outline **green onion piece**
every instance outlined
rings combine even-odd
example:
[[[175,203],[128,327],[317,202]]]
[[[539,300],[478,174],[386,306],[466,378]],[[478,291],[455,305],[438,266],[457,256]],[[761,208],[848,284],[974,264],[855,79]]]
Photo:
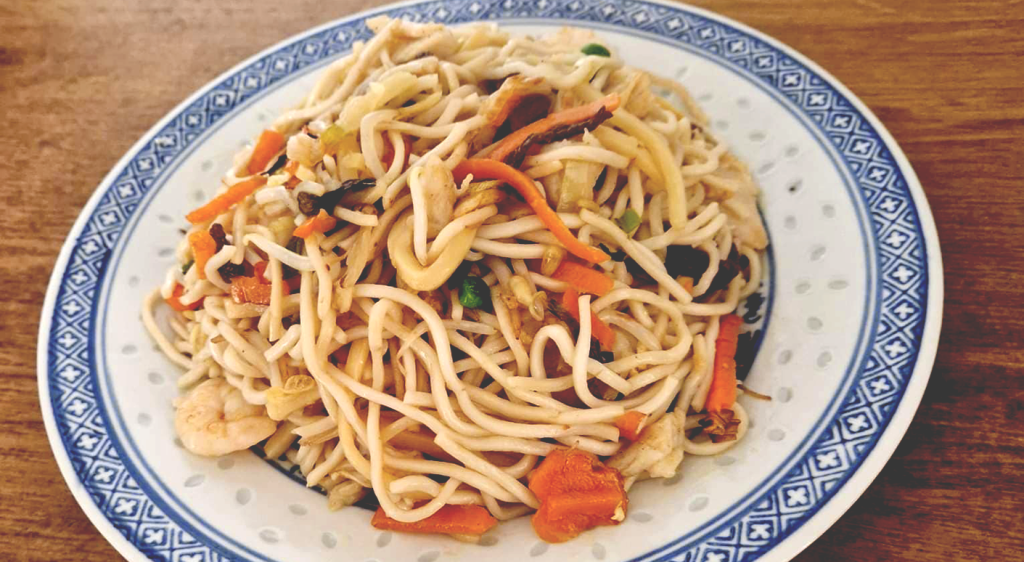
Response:
[[[462,282],[459,293],[459,301],[465,307],[474,309],[482,307],[485,302],[485,295],[489,296],[490,292],[489,288],[485,282],[480,277],[472,276],[467,276]]]
[[[631,235],[640,225],[641,220],[638,214],[632,209],[628,209],[616,221],[619,227],[626,233]]]
[[[605,57],[610,57],[611,55],[607,48],[599,44],[591,43],[586,45],[581,48],[581,52],[586,55],[598,56]]]
[[[188,271],[192,266],[194,262],[193,259],[182,265],[182,275],[187,274]]]

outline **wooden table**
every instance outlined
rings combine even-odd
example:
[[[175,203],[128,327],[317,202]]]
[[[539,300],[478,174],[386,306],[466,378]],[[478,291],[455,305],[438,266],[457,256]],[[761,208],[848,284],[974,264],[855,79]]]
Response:
[[[1018,0],[791,0],[771,3],[748,0],[704,0],[697,3],[769,33],[810,56],[846,84],[879,115],[907,153],[925,188],[938,224],[946,270],[946,315],[934,374],[918,415],[892,460],[853,508],[797,560],[1011,560],[1024,556],[1024,324],[1024,137],[1024,5]],[[46,440],[37,399],[35,349],[39,314],[49,273],[68,230],[98,182],[137,138],[179,101],[230,66],[269,45],[312,26],[379,3],[375,0],[301,1],[186,0],[172,3],[147,0],[127,2],[9,0],[0,5],[0,189],[4,208],[0,216],[0,284],[5,292],[0,317],[0,476],[0,560],[78,561],[119,559],[74,502],[57,469]]]

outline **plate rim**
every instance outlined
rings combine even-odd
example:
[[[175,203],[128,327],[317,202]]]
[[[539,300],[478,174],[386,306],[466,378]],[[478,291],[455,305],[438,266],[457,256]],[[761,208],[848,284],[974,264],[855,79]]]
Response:
[[[838,491],[794,531],[762,553],[759,560],[772,561],[789,560],[818,538],[845,513],[875,479],[897,448],[919,407],[934,365],[942,321],[944,286],[941,248],[933,216],[920,180],[898,142],[870,108],[834,76],[805,55],[776,38],[729,17],[698,7],[666,0],[642,0],[646,3],[687,12],[736,29],[767,44],[796,61],[818,76],[845,98],[850,104],[874,129],[906,181],[906,187],[918,218],[922,244],[927,255],[927,299],[923,312],[925,316],[916,362],[897,406],[872,448]],[[69,452],[62,442],[49,391],[49,335],[63,278],[58,275],[68,267],[72,250],[104,195],[115,182],[119,175],[147,144],[184,110],[229,78],[264,57],[319,33],[343,24],[405,7],[430,4],[430,0],[405,0],[346,15],[284,38],[223,71],[173,107],[151,127],[122,155],[98,184],[75,220],[54,263],[42,308],[37,343],[37,378],[41,411],[48,440],[59,469],[74,498],[101,535],[123,556],[130,560],[147,560],[146,555],[118,531],[113,524],[100,510],[81,482],[72,465]],[[674,547],[663,545],[642,557],[671,554]],[[497,23],[518,18],[513,16],[491,19]],[[551,21],[572,21],[555,17]],[[480,0],[485,3],[494,3],[498,0]],[[542,15],[528,19],[545,19]]]

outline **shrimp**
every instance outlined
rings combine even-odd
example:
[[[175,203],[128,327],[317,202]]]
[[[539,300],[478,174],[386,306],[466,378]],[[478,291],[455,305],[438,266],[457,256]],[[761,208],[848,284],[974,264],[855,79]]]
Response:
[[[197,386],[187,396],[176,399],[175,429],[185,448],[196,455],[215,457],[248,448],[271,436],[277,428],[277,422],[267,416],[265,408],[247,403],[240,392],[223,379],[211,379]]]

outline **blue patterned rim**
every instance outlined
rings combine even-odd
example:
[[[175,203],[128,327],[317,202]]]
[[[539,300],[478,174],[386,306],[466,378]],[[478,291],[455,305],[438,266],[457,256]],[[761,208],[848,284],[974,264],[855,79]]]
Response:
[[[333,23],[274,47],[227,73],[174,111],[128,153],[105,180],[77,222],[53,272],[42,319],[39,346],[40,392],[51,441],[63,473],[80,503],[108,539],[125,555],[138,552],[153,560],[211,561],[267,558],[215,532],[200,531],[160,498],[133,463],[112,427],[120,422],[105,409],[98,392],[97,319],[103,316],[98,299],[117,264],[117,243],[131,231],[132,219],[169,174],[220,119],[303,72],[351,49],[352,42],[369,38],[364,19],[377,14],[454,24],[480,19],[550,24],[554,19],[612,29],[673,45],[711,60],[743,76],[787,106],[826,146],[842,175],[851,179],[847,189],[864,215],[862,228],[875,262],[869,264],[870,308],[862,335],[864,353],[849,366],[842,388],[816,430],[765,484],[706,526],[637,559],[723,562],[756,559],[785,543],[790,556],[823,531],[862,492],[895,447],[895,441],[876,452],[876,444],[884,437],[898,441],[919,400],[933,360],[941,306],[941,266],[931,217],[910,166],[884,129],[841,85],[791,50],[742,26],[689,7],[608,0],[461,0],[400,5]]]

